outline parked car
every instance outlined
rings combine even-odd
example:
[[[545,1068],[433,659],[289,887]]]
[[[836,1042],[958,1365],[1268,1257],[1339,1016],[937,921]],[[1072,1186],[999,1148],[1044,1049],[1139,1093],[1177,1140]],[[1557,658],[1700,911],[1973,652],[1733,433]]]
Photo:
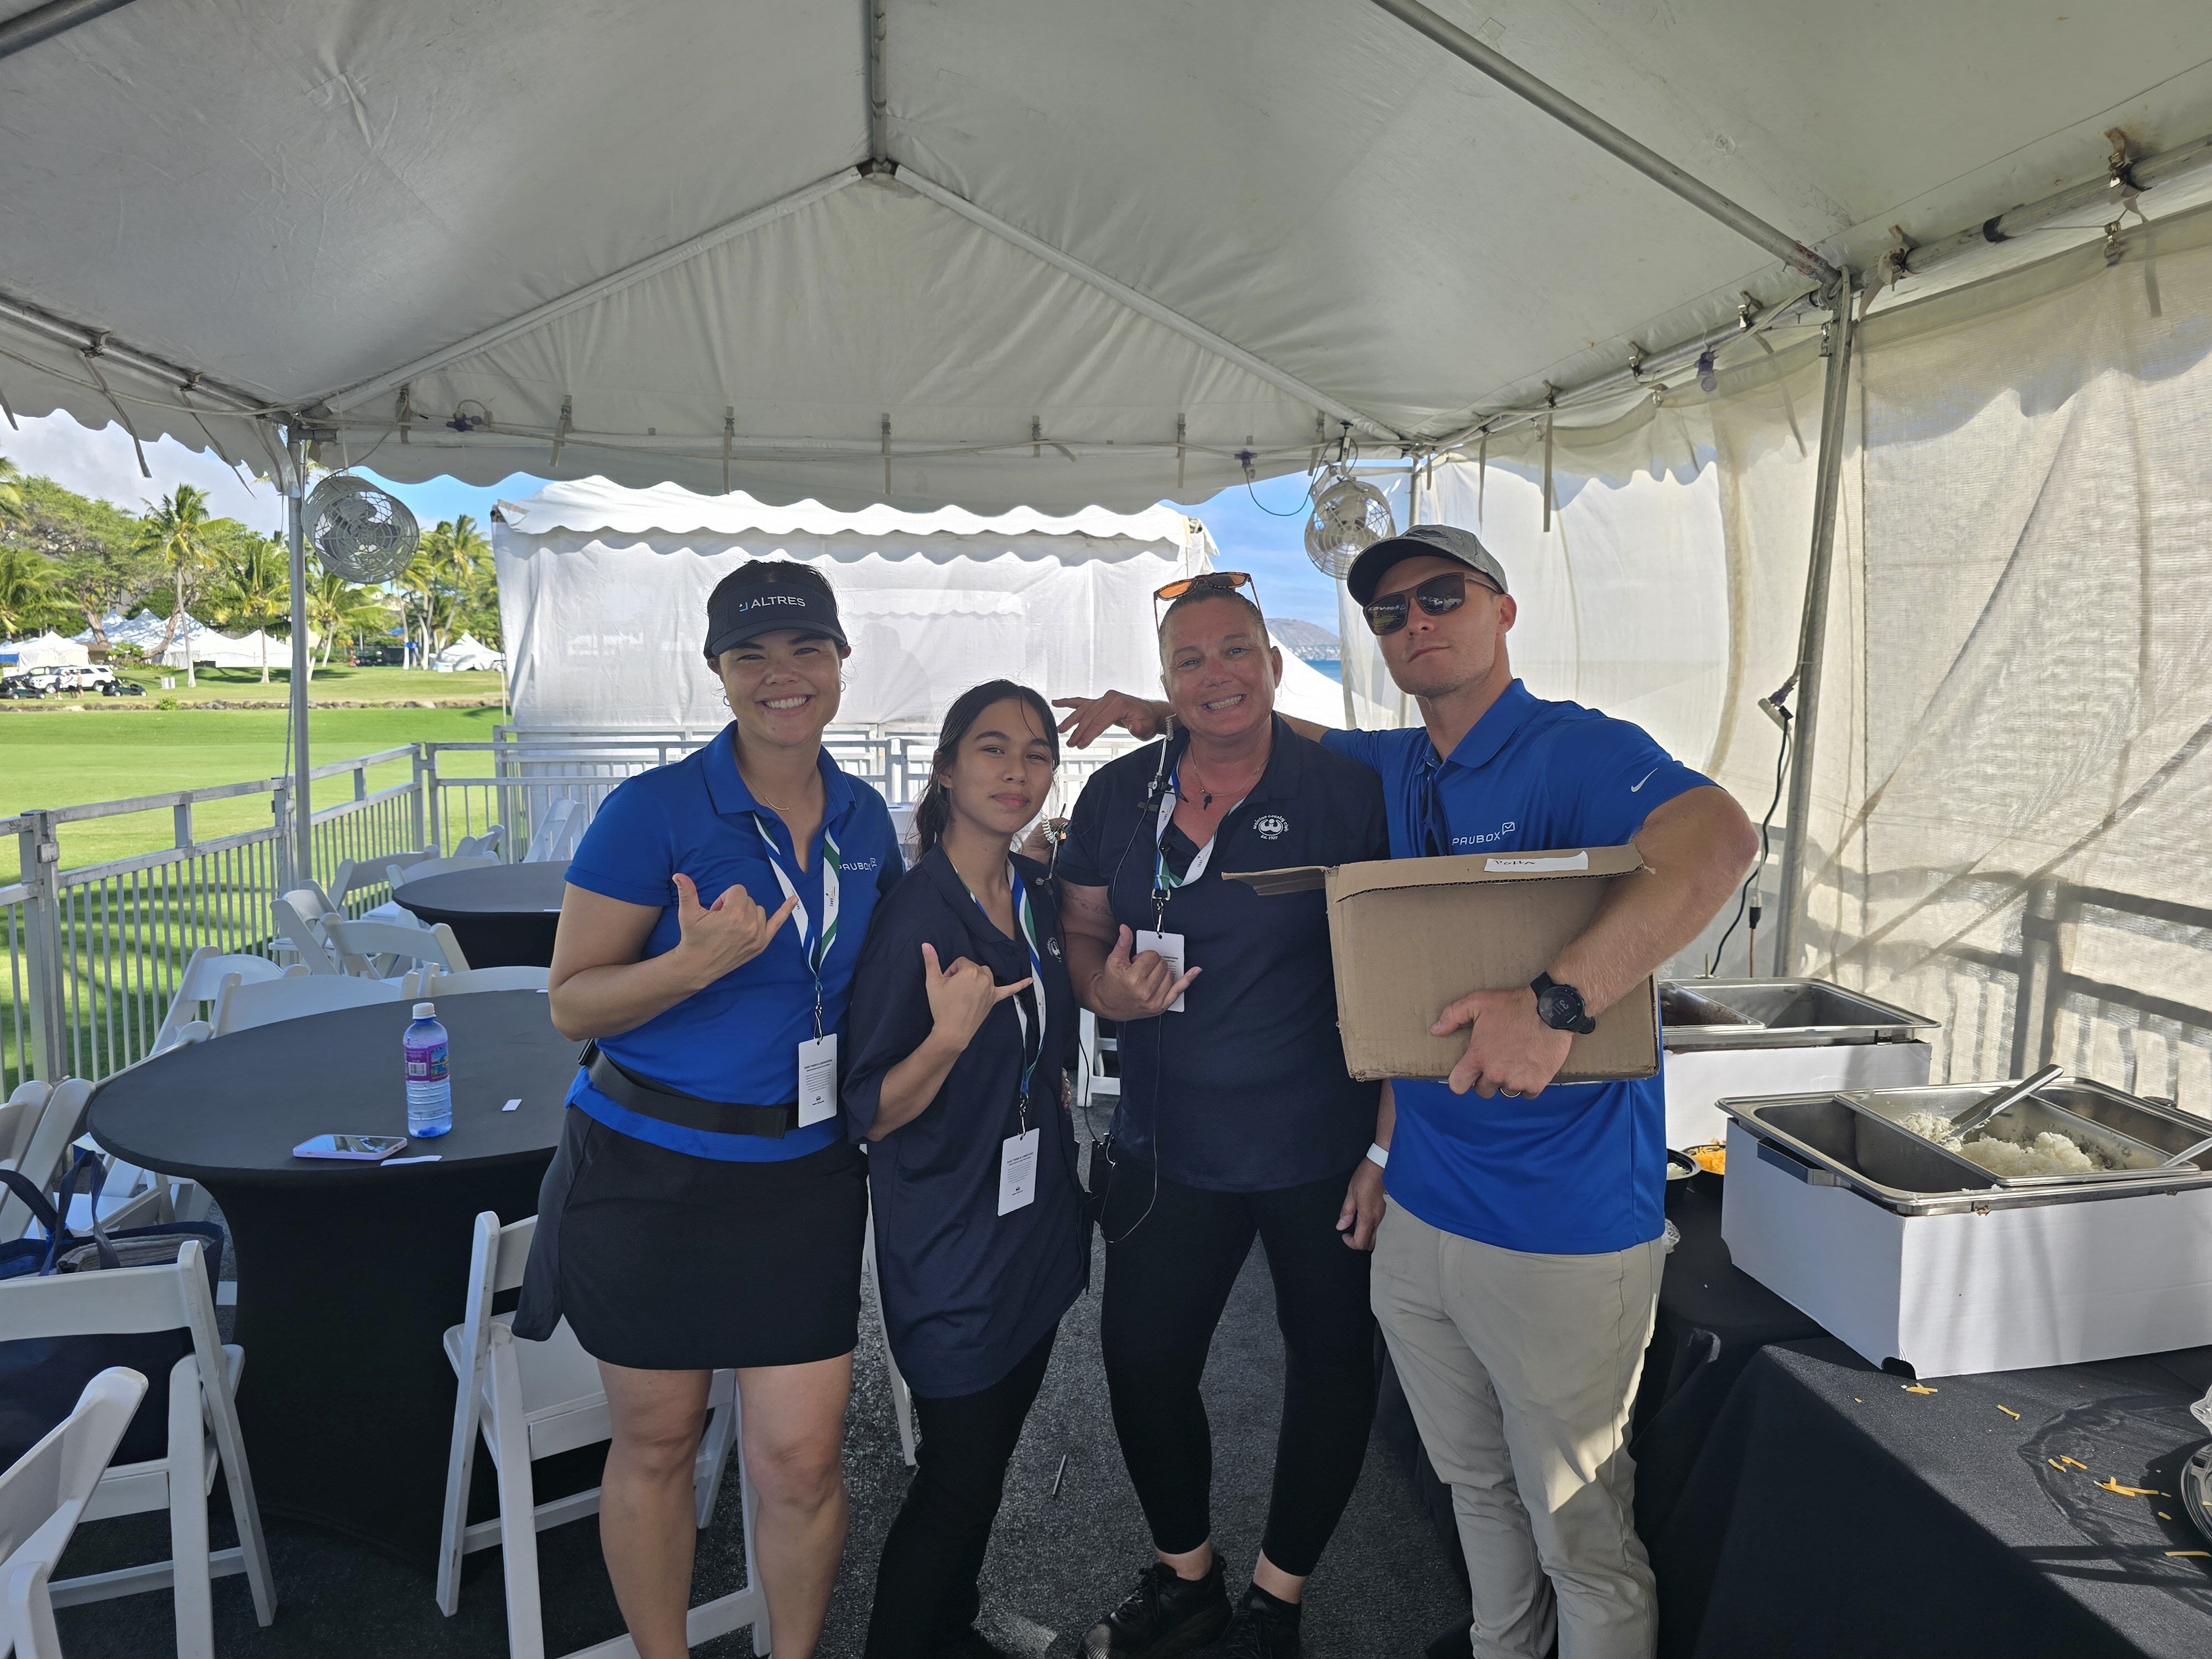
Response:
[[[15,673],[0,680],[0,698],[9,700],[35,700],[45,696],[43,690],[30,678],[27,673]]]
[[[100,687],[102,696],[112,697],[120,696],[143,696],[145,693],[145,687],[137,683],[112,678]]]

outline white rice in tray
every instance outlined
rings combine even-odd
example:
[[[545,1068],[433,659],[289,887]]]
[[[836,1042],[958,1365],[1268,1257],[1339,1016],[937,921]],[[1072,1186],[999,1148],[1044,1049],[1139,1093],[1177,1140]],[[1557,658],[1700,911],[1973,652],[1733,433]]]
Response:
[[[1946,1148],[2002,1178],[2094,1173],[2111,1167],[2104,1161],[2061,1133],[2047,1131],[2039,1133],[2031,1143],[2021,1144],[1980,1133],[1964,1143],[1952,1133],[1950,1121],[1938,1114],[1919,1110],[1897,1120],[1900,1127]]]

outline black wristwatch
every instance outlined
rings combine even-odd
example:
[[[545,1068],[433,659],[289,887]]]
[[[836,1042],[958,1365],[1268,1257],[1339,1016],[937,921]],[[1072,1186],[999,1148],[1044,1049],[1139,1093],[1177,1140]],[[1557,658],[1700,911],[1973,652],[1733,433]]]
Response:
[[[1583,997],[1576,988],[1554,981],[1547,973],[1540,974],[1530,984],[1535,995],[1540,1018],[1550,1028],[1577,1035],[1588,1035],[1596,1029],[1596,1021],[1587,1014]]]

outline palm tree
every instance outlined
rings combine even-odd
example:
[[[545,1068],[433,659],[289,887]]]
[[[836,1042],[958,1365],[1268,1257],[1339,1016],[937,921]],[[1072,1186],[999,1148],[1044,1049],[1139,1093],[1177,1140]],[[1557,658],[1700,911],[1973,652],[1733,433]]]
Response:
[[[30,517],[22,486],[24,476],[16,464],[4,456],[0,456],[0,528],[13,524],[28,525]]]
[[[49,624],[59,607],[47,560],[27,549],[0,547],[0,636],[32,633]]]
[[[389,614],[371,589],[349,584],[341,575],[322,569],[310,584],[306,596],[310,625],[322,634],[321,667],[327,668],[334,638],[342,633],[350,635],[367,629],[382,630]]]
[[[283,620],[289,613],[289,589],[288,550],[281,537],[243,538],[233,550],[217,556],[206,598],[210,615],[219,623],[245,623],[263,631],[261,684],[270,684],[266,651],[266,628]]]
[[[410,635],[416,621],[420,621],[422,643],[420,662],[427,667],[431,653],[450,641],[453,623],[482,590],[491,572],[491,546],[471,515],[460,514],[453,520],[441,521],[422,536],[413,558],[397,580],[409,596],[406,603]]]
[[[188,598],[197,597],[197,590],[208,568],[212,551],[204,534],[209,522],[205,492],[180,483],[170,496],[149,504],[136,544],[137,550],[155,554],[173,576],[174,603],[156,659],[164,661],[180,624],[188,621]],[[187,686],[195,684],[188,631],[185,653]]]

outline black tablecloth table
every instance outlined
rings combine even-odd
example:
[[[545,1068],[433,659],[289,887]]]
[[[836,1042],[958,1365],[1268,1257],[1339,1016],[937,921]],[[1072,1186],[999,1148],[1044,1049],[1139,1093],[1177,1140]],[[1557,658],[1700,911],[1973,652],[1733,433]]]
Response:
[[[471,967],[519,965],[550,966],[565,889],[567,860],[513,864],[488,863],[478,868],[454,871],[402,884],[393,898],[426,925],[449,924]]]
[[[1664,1265],[1658,1310],[1632,1419],[1632,1452],[1637,1462],[1636,1507],[1638,1528],[1648,1538],[1664,1522],[1733,1387],[1753,1356],[1765,1345],[1827,1334],[1818,1323],[1733,1265],[1721,1231],[1723,1176],[1704,1173],[1668,1184],[1665,1212],[1680,1237]]]
[[[507,1221],[535,1214],[539,1185],[560,1132],[578,1047],[552,1029],[544,994],[522,990],[443,999],[439,1015],[450,1031],[455,1127],[445,1137],[412,1141],[400,1157],[437,1153],[440,1162],[392,1166],[295,1159],[291,1148],[320,1133],[404,1133],[401,1037],[410,1009],[398,1001],[292,1019],[170,1051],[108,1079],[91,1102],[90,1131],[123,1160],[202,1182],[220,1206],[235,1247],[239,1287],[234,1338],[246,1352],[239,1404],[253,1480],[264,1510],[327,1526],[422,1563],[434,1559],[455,1389],[441,1334],[461,1318],[474,1216],[489,1209]]]
[[[1660,1589],[1661,1654],[1695,1659],[1787,1653],[1796,1659],[1996,1654],[2087,1659],[2121,1655],[2201,1657],[2212,1651],[2212,1559],[2174,1553],[2209,1549],[2172,1495],[2179,1467],[2206,1436],[2186,1409],[2212,1373],[2212,1348],[2086,1365],[1937,1379],[1921,1395],[1825,1337],[1764,1348],[1746,1366],[1651,1552]]]

